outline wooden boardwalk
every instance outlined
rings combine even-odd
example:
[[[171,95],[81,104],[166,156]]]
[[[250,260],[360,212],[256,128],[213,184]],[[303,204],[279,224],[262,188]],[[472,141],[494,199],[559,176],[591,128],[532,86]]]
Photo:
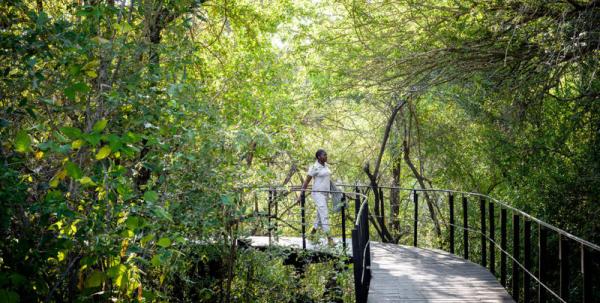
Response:
[[[472,302],[514,302],[511,297],[491,273],[481,266],[446,252],[391,244],[371,242],[372,270],[372,276],[368,302],[459,302],[463,303]]]
[[[371,263],[372,276],[368,301],[373,303],[386,302],[408,302],[412,303],[433,302],[455,303],[488,302],[514,302],[512,298],[489,271],[477,264],[443,251],[426,249],[390,244],[371,242]],[[307,242],[307,249],[316,250],[325,250],[342,252],[340,240],[335,238],[336,246],[332,248],[326,245],[323,240],[319,243]],[[295,237],[280,237],[278,243],[273,240],[271,244],[298,248],[302,247],[302,239]],[[268,237],[250,237],[253,246],[269,246]],[[351,255],[350,243],[348,243],[347,255]]]

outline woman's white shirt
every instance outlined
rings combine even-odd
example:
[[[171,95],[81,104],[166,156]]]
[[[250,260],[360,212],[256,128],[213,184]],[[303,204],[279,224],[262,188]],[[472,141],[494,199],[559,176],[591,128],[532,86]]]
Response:
[[[320,164],[317,160],[309,169],[307,174],[314,179],[313,191],[330,191],[330,180],[331,172],[328,167],[326,163],[324,165]],[[328,193],[322,193],[325,195]]]

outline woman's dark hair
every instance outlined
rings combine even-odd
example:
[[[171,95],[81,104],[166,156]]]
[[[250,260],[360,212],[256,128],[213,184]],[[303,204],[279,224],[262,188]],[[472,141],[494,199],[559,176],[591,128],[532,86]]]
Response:
[[[327,153],[326,152],[326,151],[322,149],[321,149],[317,150],[317,151],[315,155],[315,159],[316,157],[318,160],[319,156],[320,156]]]

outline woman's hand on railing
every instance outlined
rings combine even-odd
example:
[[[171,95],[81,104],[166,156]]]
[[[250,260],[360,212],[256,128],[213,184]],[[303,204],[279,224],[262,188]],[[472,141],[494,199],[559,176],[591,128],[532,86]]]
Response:
[[[305,199],[305,193],[306,189],[300,189],[300,193],[297,198],[296,201],[296,205],[300,205],[301,204],[301,200],[302,200],[304,196]]]

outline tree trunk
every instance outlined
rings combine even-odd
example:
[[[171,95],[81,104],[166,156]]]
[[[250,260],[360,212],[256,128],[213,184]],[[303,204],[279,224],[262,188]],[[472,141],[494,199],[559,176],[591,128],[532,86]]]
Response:
[[[403,142],[404,150],[404,159],[406,163],[409,167],[413,173],[419,184],[422,190],[427,188],[425,184],[426,178],[421,175],[410,158],[410,149],[406,140]],[[436,236],[441,237],[441,229],[439,221],[436,214],[434,204],[428,192],[424,192],[425,199],[427,204],[430,215],[435,227]]]

